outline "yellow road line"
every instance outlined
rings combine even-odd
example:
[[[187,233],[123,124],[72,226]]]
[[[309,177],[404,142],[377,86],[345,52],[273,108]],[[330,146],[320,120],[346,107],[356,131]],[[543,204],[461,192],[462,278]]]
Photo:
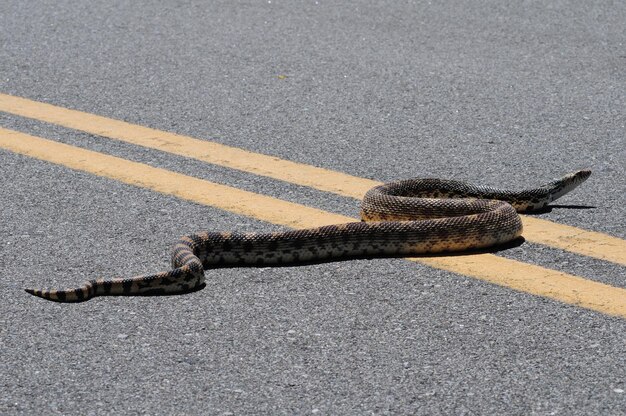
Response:
[[[624,240],[601,233],[582,229],[575,227],[556,223],[538,218],[522,215],[522,219],[524,230],[523,235],[529,241],[592,257],[626,266],[626,240]]]
[[[297,163],[212,142],[175,134],[104,117],[0,93],[0,111],[38,120],[126,142],[239,170],[343,195],[359,198],[363,196],[368,189],[377,184],[377,182],[308,165]]]
[[[94,134],[190,158],[329,192],[344,196],[360,199],[368,189],[381,183],[375,181],[308,165],[289,161],[212,142],[166,132],[100,116],[4,94],[0,94],[0,111],[35,119]],[[619,264],[626,265],[626,240],[600,233],[564,225],[533,217],[524,216],[524,236],[528,241],[541,244]]]
[[[151,190],[258,219],[295,228],[303,228],[354,221],[354,219],[347,217],[218,184],[162,169],[6,129],[0,128],[0,147],[14,152]],[[626,290],[565,273],[507,259],[490,254],[478,254],[458,256],[423,258],[413,258],[409,260],[483,280],[506,287],[604,313],[626,318]]]
[[[327,225],[334,223],[324,212],[313,208],[285,201],[278,202],[273,198],[245,191],[143,164],[45,139],[6,129],[0,127],[0,147],[17,153],[119,181],[128,184],[175,196],[180,198],[207,205],[245,216],[257,218],[273,223],[297,228],[306,222]]]

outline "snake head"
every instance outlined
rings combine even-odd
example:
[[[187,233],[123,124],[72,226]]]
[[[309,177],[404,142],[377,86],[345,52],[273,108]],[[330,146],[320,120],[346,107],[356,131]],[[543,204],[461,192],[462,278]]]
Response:
[[[591,170],[585,169],[567,175],[542,187],[548,189],[550,195],[548,202],[551,202],[570,192],[571,191],[586,180],[591,174]]]

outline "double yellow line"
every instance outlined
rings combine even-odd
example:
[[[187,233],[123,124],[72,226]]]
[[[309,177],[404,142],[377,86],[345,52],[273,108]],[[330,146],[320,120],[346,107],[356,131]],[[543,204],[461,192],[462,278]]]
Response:
[[[0,147],[21,154],[123,182],[258,219],[295,228],[303,228],[352,221],[352,218],[257,194],[135,162],[6,129],[0,128]],[[0,94],[0,111],[38,120],[214,164],[354,198],[361,198],[366,191],[378,182],[312,166],[293,162],[208,141],[196,139],[4,94]],[[420,263],[487,281],[503,286],[609,314],[626,318],[626,290],[565,273],[488,254],[408,259]],[[531,217],[524,217],[524,237],[530,241],[620,264],[626,266],[626,241],[600,233],[588,231]]]

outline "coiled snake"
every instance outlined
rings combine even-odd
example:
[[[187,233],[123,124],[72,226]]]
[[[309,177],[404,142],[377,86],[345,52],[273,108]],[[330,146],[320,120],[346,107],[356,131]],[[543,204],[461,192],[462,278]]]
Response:
[[[582,170],[539,187],[518,192],[468,184],[458,181],[434,179],[412,179],[393,182],[374,187],[367,192],[361,206],[362,221],[293,231],[262,233],[202,232],[182,237],[173,249],[171,271],[128,278],[98,279],[87,281],[81,287],[61,290],[24,289],[29,293],[45,299],[61,302],[82,302],[98,296],[134,295],[160,295],[185,293],[202,288],[205,284],[204,269],[223,267],[243,267],[293,264],[355,257],[400,256],[483,248],[511,241],[522,234],[522,222],[517,212],[540,209],[573,189],[589,177],[591,170]]]

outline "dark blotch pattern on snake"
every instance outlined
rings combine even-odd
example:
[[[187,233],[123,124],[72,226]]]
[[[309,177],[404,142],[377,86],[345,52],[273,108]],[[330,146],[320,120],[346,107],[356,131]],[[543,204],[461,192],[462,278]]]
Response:
[[[368,191],[362,203],[361,212],[362,221],[300,230],[266,233],[201,232],[182,237],[173,249],[171,271],[128,278],[98,279],[87,281],[81,287],[62,290],[24,289],[29,293],[49,300],[61,302],[82,302],[98,296],[136,295],[161,295],[186,293],[204,287],[205,277],[204,270],[222,267],[246,267],[294,264],[363,257],[417,255],[478,249],[509,242],[522,234],[522,224],[518,212],[540,209],[573,189],[589,177],[592,171],[582,170],[537,188],[520,191],[513,191],[473,185],[458,181],[434,179],[410,179],[380,185]]]

